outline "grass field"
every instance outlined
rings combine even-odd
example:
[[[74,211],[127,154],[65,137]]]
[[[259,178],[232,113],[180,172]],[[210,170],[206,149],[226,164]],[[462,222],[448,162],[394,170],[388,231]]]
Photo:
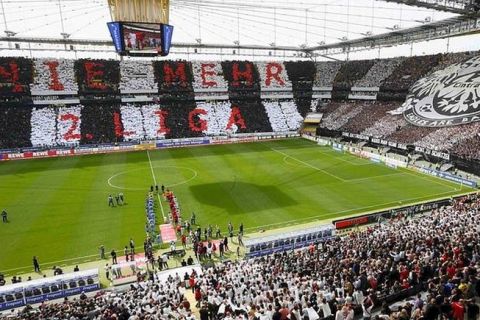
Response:
[[[108,253],[111,248],[119,249],[126,245],[131,236],[140,247],[144,238],[144,202],[147,191],[154,180],[174,190],[179,200],[184,216],[189,217],[192,211],[196,212],[198,225],[219,224],[223,231],[230,220],[236,229],[241,221],[248,232],[262,227],[271,228],[320,219],[333,219],[346,215],[462,193],[471,189],[404,169],[394,169],[324,147],[320,147],[306,140],[297,139],[256,143],[187,148],[24,161],[0,162],[0,206],[9,212],[10,223],[0,225],[0,242],[2,246],[0,258],[0,272],[10,273],[31,270],[32,255],[39,256],[41,264],[73,264],[97,258],[99,244],[104,244]],[[110,209],[107,205],[107,195],[121,191],[125,194],[127,205]],[[167,211],[167,203],[162,205]]]

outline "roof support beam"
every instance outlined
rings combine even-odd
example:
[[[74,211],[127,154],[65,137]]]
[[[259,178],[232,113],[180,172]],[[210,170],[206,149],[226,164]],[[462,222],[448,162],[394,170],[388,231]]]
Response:
[[[390,2],[420,7],[442,11],[450,12],[458,14],[464,14],[477,13],[480,8],[480,4],[478,0],[382,0],[380,1]]]

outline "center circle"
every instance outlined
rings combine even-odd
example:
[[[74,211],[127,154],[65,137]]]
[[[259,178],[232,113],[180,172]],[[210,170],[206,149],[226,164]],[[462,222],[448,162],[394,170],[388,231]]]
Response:
[[[167,188],[171,188],[177,186],[185,184],[193,180],[198,176],[198,172],[191,168],[179,166],[159,165],[148,168],[138,168],[119,172],[111,176],[107,181],[107,183],[110,187],[123,190],[140,191],[144,191],[148,190],[148,187],[153,184],[152,170],[158,185],[163,185]],[[186,172],[190,172],[189,173],[187,178],[182,174]],[[123,183],[117,181],[121,179],[128,180]],[[154,170],[152,169],[166,169],[164,170]]]

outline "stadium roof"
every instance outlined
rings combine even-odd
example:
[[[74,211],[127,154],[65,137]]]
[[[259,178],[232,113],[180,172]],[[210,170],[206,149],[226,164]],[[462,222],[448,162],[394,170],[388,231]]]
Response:
[[[474,0],[317,0],[171,0],[170,23],[175,26],[173,41],[177,54],[220,55],[241,54],[307,57],[311,55],[339,55],[347,52],[412,43],[427,40],[449,38],[453,35],[477,32],[480,27],[480,22],[477,18]],[[104,51],[114,54],[106,24],[111,19],[106,0],[0,0],[0,33],[5,34],[0,40],[0,50],[27,51],[45,51],[50,55],[56,51],[73,51],[77,52]],[[408,46],[401,50],[396,49],[394,54],[425,53],[452,50],[479,50],[479,41],[471,41],[477,34],[459,39],[436,42],[415,50]],[[436,32],[439,28],[443,28],[443,32]]]

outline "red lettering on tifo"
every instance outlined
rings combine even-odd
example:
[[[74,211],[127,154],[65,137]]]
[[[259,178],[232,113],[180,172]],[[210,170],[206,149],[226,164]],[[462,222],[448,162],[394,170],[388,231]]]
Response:
[[[81,136],[79,133],[75,133],[78,127],[79,117],[73,114],[68,113],[66,114],[62,114],[60,117],[60,121],[71,121],[70,126],[67,131],[63,136],[63,138],[67,141],[73,140],[77,140],[81,138]]]
[[[283,69],[282,65],[278,63],[272,62],[273,63],[268,63],[266,67],[266,76],[265,83],[266,87],[271,85],[272,79],[276,80],[278,84],[284,86],[286,82],[282,79],[280,75],[283,70]]]
[[[17,93],[23,92],[24,90],[23,86],[19,83],[20,76],[19,73],[19,68],[17,63],[13,61],[8,64],[8,68],[5,66],[0,66],[0,82],[8,83],[12,85],[12,92]]]
[[[85,67],[86,75],[86,83],[87,87],[92,88],[90,89],[104,90],[108,87],[107,86],[104,81],[104,74],[105,72],[103,63],[91,62],[85,62],[84,67]]]
[[[164,110],[158,110],[154,112],[157,117],[158,117],[158,121],[159,129],[157,130],[157,134],[168,134],[170,131],[166,124],[166,118],[168,114],[168,111]]]
[[[206,130],[207,130],[208,126],[207,121],[203,119],[200,118],[199,115],[205,115],[207,114],[206,110],[202,109],[196,108],[189,113],[189,119],[188,117],[189,123],[189,127],[192,131],[197,132],[202,132]]]
[[[59,77],[58,71],[57,69],[59,64],[58,61],[47,61],[43,63],[47,66],[50,73],[50,78],[49,89],[56,91],[63,91],[64,89],[64,85],[60,82]]]
[[[118,112],[114,112],[113,116],[114,124],[115,136],[118,137],[130,136],[136,132],[128,131],[124,131],[123,125],[121,119],[120,113]]]
[[[201,73],[202,85],[208,87],[216,86],[217,82],[212,79],[206,77],[215,76],[216,72],[212,69],[216,66],[212,63],[202,63],[201,66]]]
[[[164,82],[169,85],[173,85],[171,84],[175,82],[180,82],[181,87],[182,86],[187,86],[187,78],[185,68],[185,63],[183,62],[179,62],[175,64],[176,66],[175,71],[173,68],[170,64],[166,63],[163,66],[164,78]]]
[[[240,66],[239,63],[234,63],[232,67],[232,72],[233,80],[232,85],[236,87],[240,86],[241,83],[245,81],[248,86],[253,86],[253,75],[252,64],[248,63],[245,64],[245,70],[240,70]]]
[[[237,127],[244,129],[246,129],[246,126],[245,121],[238,107],[234,106],[233,108],[232,106],[230,117],[226,127],[226,129],[231,129],[234,124],[238,126]]]

